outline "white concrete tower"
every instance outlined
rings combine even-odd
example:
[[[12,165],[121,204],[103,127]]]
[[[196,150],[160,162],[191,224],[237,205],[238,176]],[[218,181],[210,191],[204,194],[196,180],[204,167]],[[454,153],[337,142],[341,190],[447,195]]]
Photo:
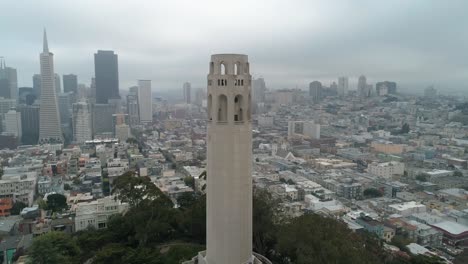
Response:
[[[151,123],[153,119],[152,118],[152,95],[151,80],[139,80],[138,83],[138,99],[139,109],[140,123]]]
[[[252,245],[252,133],[250,108],[251,104],[251,78],[247,56],[235,54],[220,54],[211,56],[210,69],[208,76],[208,94],[207,159],[207,241],[206,264],[236,264],[253,263]]]

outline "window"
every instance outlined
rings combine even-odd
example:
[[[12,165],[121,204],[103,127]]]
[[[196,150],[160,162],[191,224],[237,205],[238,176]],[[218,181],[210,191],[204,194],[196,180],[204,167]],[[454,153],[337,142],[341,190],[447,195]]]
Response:
[[[227,122],[227,99],[226,95],[223,94],[218,97],[218,121],[221,122]]]
[[[222,62],[220,65],[220,73],[221,75],[225,75],[226,73],[226,67],[224,63]]]
[[[211,121],[212,119],[212,97],[211,93],[208,97],[207,107],[208,115],[208,120]]]
[[[244,120],[243,115],[243,99],[242,95],[236,95],[234,99],[234,121],[239,122],[240,122]]]

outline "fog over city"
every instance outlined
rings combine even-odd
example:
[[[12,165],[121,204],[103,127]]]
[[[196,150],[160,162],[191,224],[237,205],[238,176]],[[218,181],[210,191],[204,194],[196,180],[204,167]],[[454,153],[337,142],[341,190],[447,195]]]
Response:
[[[1,35],[0,56],[4,56],[7,65],[18,69],[18,82],[19,87],[32,85],[31,75],[39,72],[38,55],[42,48],[42,30],[47,27],[50,48],[55,53],[55,71],[60,74],[73,73],[78,75],[80,83],[89,84],[94,74],[93,55],[98,49],[115,51],[119,57],[119,77],[122,90],[134,85],[136,79],[150,79],[154,81],[153,91],[180,89],[182,82],[190,81],[194,87],[204,87],[206,83],[206,59],[210,54],[230,52],[248,54],[255,66],[252,70],[253,75],[264,77],[269,88],[275,89],[296,87],[305,89],[310,81],[319,80],[327,84],[341,76],[350,76],[350,89],[355,89],[358,75],[365,74],[371,83],[386,80],[398,81],[402,93],[409,90],[418,92],[431,84],[443,92],[462,92],[468,90],[468,30],[467,1],[319,1],[236,1],[232,4],[221,1],[96,1],[86,0],[71,3],[67,1],[3,1],[0,28]]]

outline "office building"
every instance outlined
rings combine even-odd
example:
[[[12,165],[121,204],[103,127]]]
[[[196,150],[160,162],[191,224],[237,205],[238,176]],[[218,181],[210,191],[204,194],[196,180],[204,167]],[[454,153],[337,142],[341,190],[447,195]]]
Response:
[[[386,92],[384,91],[385,89],[387,94],[396,94],[397,92],[397,86],[396,82],[386,81],[382,81],[384,82],[380,82],[376,83],[376,93],[379,95],[383,95]]]
[[[19,88],[18,89],[18,102],[19,104],[23,104],[32,105],[35,101],[37,98],[32,87],[21,87]]]
[[[256,103],[266,102],[265,101],[266,85],[264,79],[265,78],[258,78],[252,80],[252,100]]]
[[[183,90],[184,102],[187,104],[191,104],[191,84],[189,82],[185,82],[183,85]]]
[[[97,50],[99,51],[94,54],[95,70],[96,99],[96,104],[107,104],[109,101],[109,99],[120,99],[119,90],[118,65],[118,56],[112,51]]]
[[[338,96],[342,97],[347,95],[348,91],[349,84],[348,83],[348,77],[339,77],[338,80],[338,86],[337,93],[338,91]]]
[[[5,115],[5,127],[4,132],[10,135],[13,135],[19,139],[21,138],[22,134],[21,117],[21,113],[16,111],[15,109],[10,109]]]
[[[309,95],[312,101],[315,102],[315,103],[320,101],[322,97],[322,86],[321,82],[317,81],[314,81],[309,84]]]
[[[358,94],[360,97],[367,97],[369,93],[367,90],[368,89],[367,85],[367,81],[365,76],[363,75],[361,75],[358,80],[358,84],[357,88]]]
[[[135,94],[128,94],[127,97],[127,112],[129,121],[129,125],[132,126],[138,125],[140,121],[139,112],[138,98],[138,94],[137,93]]]
[[[72,94],[66,93],[60,93],[58,96],[58,101],[60,116],[60,121],[62,125],[68,124],[70,123],[71,113],[70,111],[72,102],[71,103],[71,98]]]
[[[39,133],[39,105],[20,105],[18,108],[21,114],[22,138],[22,143],[29,145],[38,143]]]
[[[115,113],[115,105],[107,104],[93,104],[92,114],[93,124],[92,122],[93,128],[93,132],[94,138],[96,135],[103,136],[113,137],[114,133],[114,129],[113,116]]]
[[[91,140],[93,135],[92,134],[92,116],[91,105],[85,101],[81,101],[77,103],[74,103],[72,108],[73,118],[72,117],[73,125],[73,141],[77,143],[83,143],[87,140]]]
[[[57,95],[61,93],[62,92],[61,87],[61,83],[60,76],[59,74],[55,74],[54,77],[55,85],[56,93]]]
[[[77,76],[73,74],[69,74],[67,75],[63,75],[63,81],[64,93],[69,93],[71,92],[77,94],[78,92],[78,83]]]
[[[151,85],[151,81],[149,80],[139,80],[138,83],[138,99],[139,109],[140,123],[148,123],[152,122],[152,104]]]
[[[33,89],[38,99],[40,98],[41,94],[41,85],[42,79],[40,74],[34,74],[32,78],[33,80]]]
[[[60,123],[60,119],[58,110],[58,106],[55,87],[53,53],[49,52],[46,33],[44,30],[43,51],[40,55],[41,83],[41,94],[40,117],[40,130],[39,141],[40,143],[55,142],[63,142],[63,138]]]
[[[9,67],[7,67],[4,60],[0,60],[0,97],[2,97],[12,99],[17,99],[18,90],[17,73],[16,69]]]

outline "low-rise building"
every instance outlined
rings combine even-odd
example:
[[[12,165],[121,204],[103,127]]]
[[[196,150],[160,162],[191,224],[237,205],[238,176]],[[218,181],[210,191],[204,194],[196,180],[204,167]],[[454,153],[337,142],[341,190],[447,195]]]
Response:
[[[72,210],[74,210],[75,214],[75,231],[83,230],[91,226],[97,229],[107,228],[107,222],[110,216],[121,213],[125,212],[128,208],[128,204],[117,201],[111,196],[106,197],[89,202],[84,202],[78,203],[72,206]]]

